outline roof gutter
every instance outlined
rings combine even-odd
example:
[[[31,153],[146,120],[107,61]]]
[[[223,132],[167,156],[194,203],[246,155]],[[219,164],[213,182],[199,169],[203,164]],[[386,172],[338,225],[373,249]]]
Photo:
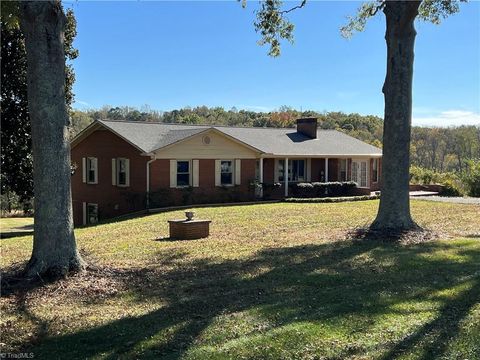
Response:
[[[154,161],[156,160],[156,156],[154,153],[151,159],[152,160],[147,161],[146,166],[146,209],[148,210],[150,206],[150,164]]]

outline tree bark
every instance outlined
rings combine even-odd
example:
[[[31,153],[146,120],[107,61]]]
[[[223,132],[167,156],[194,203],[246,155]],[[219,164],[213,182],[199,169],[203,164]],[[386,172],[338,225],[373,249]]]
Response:
[[[73,228],[70,164],[70,146],[68,135],[68,116],[65,97],[65,75],[64,30],[66,18],[59,1],[26,1],[21,3],[20,23],[25,39],[27,58],[27,80],[28,102],[32,131],[34,195],[34,234],[32,255],[26,269],[26,276],[33,276],[41,274],[60,276],[72,271],[77,271],[85,266],[77,250]]]
[[[383,157],[382,186],[379,211],[375,220],[371,226],[372,230],[393,231],[400,231],[418,228],[410,215],[409,181],[410,149],[412,102],[412,89],[414,54],[414,45],[416,33],[414,26],[414,21],[418,13],[419,1],[387,1],[383,10],[386,17],[387,71],[383,89],[385,101],[383,148]]]

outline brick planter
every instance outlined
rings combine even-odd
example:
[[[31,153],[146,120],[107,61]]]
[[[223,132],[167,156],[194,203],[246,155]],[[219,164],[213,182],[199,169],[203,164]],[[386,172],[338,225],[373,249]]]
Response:
[[[171,239],[186,240],[204,238],[209,236],[209,226],[211,222],[210,220],[169,220],[169,234]]]

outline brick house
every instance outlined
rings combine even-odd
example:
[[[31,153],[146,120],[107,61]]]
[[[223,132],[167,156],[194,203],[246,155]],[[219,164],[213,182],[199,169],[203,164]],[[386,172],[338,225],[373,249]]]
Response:
[[[200,125],[178,125],[159,123],[97,120],[79,134],[71,143],[73,171],[72,184],[74,219],[76,225],[94,223],[99,219],[105,219],[148,208],[197,203],[245,201],[268,197],[273,198],[288,196],[291,185],[299,182],[356,181],[360,192],[366,193],[379,189],[382,153],[380,149],[335,130],[318,130],[316,118],[298,119],[296,128],[255,128]],[[252,185],[259,182],[264,184],[263,190]],[[268,185],[276,183],[276,187],[270,191]],[[284,175],[288,167],[288,176]]]

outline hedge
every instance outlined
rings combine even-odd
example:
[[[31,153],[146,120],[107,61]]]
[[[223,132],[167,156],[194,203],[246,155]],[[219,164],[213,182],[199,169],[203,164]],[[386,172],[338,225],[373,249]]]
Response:
[[[283,200],[284,202],[295,203],[335,203],[339,202],[358,201],[372,200],[379,199],[381,195],[364,195],[362,196],[337,197],[315,198],[287,198]]]
[[[352,195],[357,186],[355,182],[351,181],[346,182],[325,182],[299,183],[294,185],[292,189],[292,196],[299,198],[311,198],[332,197],[345,196]]]

